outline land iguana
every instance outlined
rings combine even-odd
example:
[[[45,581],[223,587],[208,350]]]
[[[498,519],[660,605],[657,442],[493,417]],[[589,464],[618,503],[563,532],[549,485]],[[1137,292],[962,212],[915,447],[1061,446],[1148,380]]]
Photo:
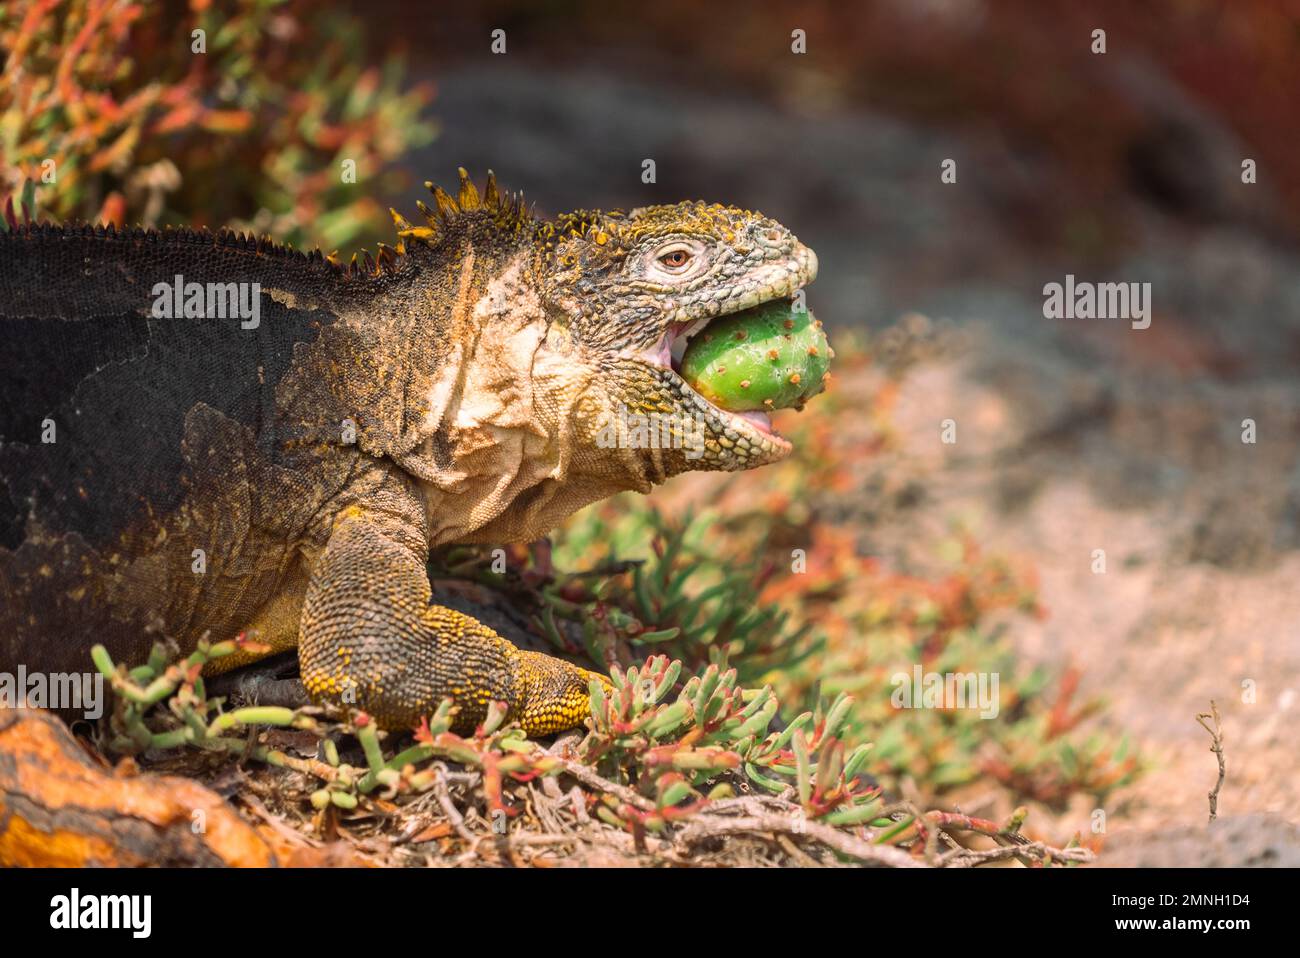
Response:
[[[0,671],[86,672],[91,644],[103,643],[117,662],[139,663],[160,636],[191,650],[200,639],[253,635],[274,652],[297,647],[303,684],[313,700],[362,708],[387,727],[411,727],[449,696],[457,703],[456,728],[471,729],[498,699],[531,736],[571,728],[585,716],[592,673],[549,655],[520,650],[471,617],[433,602],[425,565],[430,549],[447,543],[505,543],[539,539],[576,509],[622,490],[642,491],[686,470],[739,470],[774,462],[791,451],[762,413],[730,413],[706,401],[673,370],[686,338],[717,317],[790,295],[815,278],[818,259],[783,226],[755,212],[700,202],[539,218],[489,176],[482,195],[462,169],[457,198],[438,188],[418,227],[394,213],[400,244],[348,264],[230,232],[26,224],[0,235]],[[623,414],[675,417],[703,424],[700,449],[601,443],[601,426]],[[248,650],[219,662],[223,670],[257,657]]]

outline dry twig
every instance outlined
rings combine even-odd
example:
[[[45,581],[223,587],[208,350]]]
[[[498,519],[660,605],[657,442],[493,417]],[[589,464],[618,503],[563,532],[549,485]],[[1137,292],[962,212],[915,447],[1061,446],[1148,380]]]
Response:
[[[1199,723],[1212,737],[1211,751],[1215,753],[1218,764],[1218,777],[1213,790],[1208,793],[1209,809],[1209,823],[1215,822],[1217,815],[1217,806],[1219,793],[1224,782],[1226,769],[1223,751],[1223,740],[1220,721],[1220,716],[1215,702],[1211,699],[1211,713],[1200,713],[1195,717]],[[1213,729],[1207,723],[1207,719],[1213,719]]]

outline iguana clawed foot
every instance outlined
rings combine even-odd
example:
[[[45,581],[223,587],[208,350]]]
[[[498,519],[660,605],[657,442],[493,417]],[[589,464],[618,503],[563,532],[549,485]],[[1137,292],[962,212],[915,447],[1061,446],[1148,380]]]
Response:
[[[317,559],[304,605],[298,645],[303,682],[312,699],[366,711],[388,728],[411,728],[436,710],[443,698],[451,697],[458,708],[453,727],[465,732],[482,722],[493,700],[508,703],[510,717],[519,720],[529,735],[547,734],[578,726],[588,710],[590,680],[598,675],[545,654],[520,650],[482,623],[456,610],[432,603],[422,547],[386,515],[355,509],[337,525],[324,553]]]

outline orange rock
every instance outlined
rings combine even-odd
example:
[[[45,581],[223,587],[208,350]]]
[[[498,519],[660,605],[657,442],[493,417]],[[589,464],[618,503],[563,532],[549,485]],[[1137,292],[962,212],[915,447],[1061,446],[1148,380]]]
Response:
[[[108,770],[93,759],[56,716],[44,711],[0,708],[0,865],[41,867],[230,866],[266,867],[278,864],[276,855],[258,833],[213,791],[196,782],[177,777],[135,773],[132,762],[118,771]]]

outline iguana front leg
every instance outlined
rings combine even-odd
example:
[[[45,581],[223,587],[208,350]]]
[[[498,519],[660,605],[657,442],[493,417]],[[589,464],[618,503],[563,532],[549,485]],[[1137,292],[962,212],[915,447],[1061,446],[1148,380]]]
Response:
[[[423,548],[383,516],[354,511],[336,524],[327,546],[314,565],[301,617],[298,649],[303,683],[314,700],[343,704],[369,712],[386,728],[409,728],[434,711],[445,696],[453,699],[458,708],[453,728],[466,732],[484,719],[491,700],[504,701],[509,707],[508,717],[520,722],[529,735],[547,734],[578,726],[588,710],[589,682],[598,675],[544,654],[520,650],[478,621],[455,610],[432,604]]]

